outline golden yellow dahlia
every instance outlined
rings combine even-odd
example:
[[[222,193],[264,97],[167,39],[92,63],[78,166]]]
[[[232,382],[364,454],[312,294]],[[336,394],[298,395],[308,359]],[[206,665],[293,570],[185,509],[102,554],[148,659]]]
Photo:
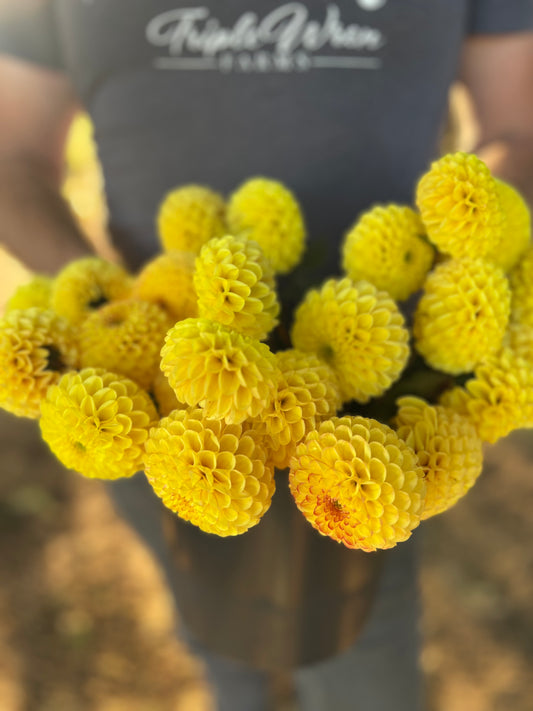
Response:
[[[64,466],[90,478],[113,479],[131,476],[142,468],[145,444],[151,427],[158,418],[155,408],[149,396],[132,381],[121,376],[99,369],[89,368],[65,374],[57,384],[50,388],[42,405],[42,414],[40,422],[41,433],[51,450]]]
[[[277,364],[282,374],[276,393],[272,401],[258,416],[253,422],[254,429],[265,436],[271,453],[270,459],[278,469],[287,468],[297,446],[310,431],[316,428],[323,419],[334,416],[342,404],[337,379],[333,370],[314,353],[305,353],[293,349],[276,353]]]
[[[406,442],[415,452],[424,474],[427,491],[425,504],[421,516],[423,520],[451,508],[474,484],[481,472],[483,462],[482,443],[473,424],[465,417],[443,406],[431,406],[421,399],[414,397],[405,397],[398,400],[399,409],[395,423],[398,436]]]
[[[498,266],[505,272],[511,270],[526,251],[529,245],[531,237],[531,216],[530,211],[524,199],[516,189],[503,181],[496,179],[497,190],[505,217],[504,226],[499,240],[493,249],[486,254],[484,258]]]
[[[239,535],[257,524],[270,505],[275,488],[273,469],[266,464],[266,453],[260,439],[247,424],[227,424],[219,420],[208,420],[201,409],[175,410],[152,429],[146,447],[145,468],[148,480],[156,493],[167,507],[205,532],[225,536]]]
[[[277,298],[273,270],[258,244],[252,240],[229,235],[210,240],[202,249],[196,261],[196,269],[194,275],[194,283],[198,297],[198,312],[200,317],[212,319],[246,335],[263,340],[276,325],[280,307]]]
[[[352,281],[367,280],[380,289],[388,292],[393,299],[404,300],[421,288],[427,273],[431,267],[434,257],[435,250],[424,238],[425,230],[419,215],[409,207],[393,204],[376,206],[364,213],[346,235],[342,248],[343,268]]]
[[[162,246],[166,251],[175,250],[198,254],[201,248],[209,239],[223,235],[226,231],[226,207],[223,197],[209,188],[203,186],[191,184],[178,187],[167,194],[160,205],[157,216],[157,225]]]
[[[449,154],[432,163],[430,170],[424,174],[418,183],[416,191],[416,201],[429,238],[440,251],[455,258],[469,257],[474,258],[483,257],[494,249],[500,240],[505,221],[496,182],[486,165],[476,155],[459,152],[453,154]]]
[[[413,329],[416,348],[432,367],[450,374],[457,374],[471,371],[477,363],[498,350],[501,346],[509,318],[511,298],[509,284],[503,272],[497,267],[483,260],[463,259],[459,260],[449,260],[437,266],[427,279],[424,288],[424,293],[418,304],[415,314]]]
[[[62,374],[78,366],[78,352],[73,331],[68,323],[54,312],[33,307],[29,309],[9,311],[0,321],[0,407],[18,416],[33,418],[38,418],[40,414],[40,402],[44,398],[49,387],[59,380]]]
[[[192,253],[174,251],[167,252],[156,257],[145,265],[135,280],[132,291],[132,297],[156,303],[166,309],[175,321],[196,316],[198,311],[196,294],[193,281],[195,257]]]
[[[34,275],[29,282],[21,285],[17,288],[6,304],[6,311],[26,309],[37,307],[41,309],[50,309],[53,278],[43,275]]]
[[[230,232],[247,237],[258,243],[276,272],[284,274],[292,270],[299,262],[302,256],[305,244],[306,232],[303,216],[299,204],[290,190],[279,182],[267,178],[257,177],[245,182],[231,195],[228,206],[228,225]]]
[[[101,367],[129,378],[145,389],[149,388],[159,368],[161,348],[168,330],[175,322],[164,309],[154,303],[130,299],[107,304],[96,311],[83,322],[79,331],[80,358],[82,367]]]
[[[410,537],[412,530],[419,525],[426,495],[424,475],[413,450],[390,428],[374,420],[356,416],[327,419],[298,446],[290,466],[289,484],[297,506],[311,524],[323,535],[327,535],[350,548],[358,548],[368,552],[390,548]]]
[[[445,392],[440,399],[441,404],[469,418],[475,426],[479,436],[483,441],[493,443],[516,429],[533,427],[533,366],[515,355],[506,348],[475,368],[474,377],[467,381],[464,387],[456,387]]]
[[[409,335],[402,316],[396,304],[387,293],[378,290],[371,283],[363,281],[355,283],[346,278],[340,280],[332,279],[325,282],[321,289],[310,290],[295,312],[295,319],[292,331],[292,341],[297,350],[315,352],[333,368],[338,378],[341,394],[344,401],[354,399],[362,403],[385,392],[400,375],[407,361],[409,353],[408,341]]]
[[[212,419],[223,419],[229,423],[239,423],[256,416],[269,404],[273,396],[280,376],[274,356],[265,344],[227,328],[221,324],[205,319],[188,319],[179,322],[169,330],[161,354],[161,369],[167,377],[179,400],[191,406],[199,405],[205,409],[206,417]]]
[[[512,292],[511,311],[511,321],[529,327],[533,327],[533,246],[527,250],[518,263],[512,270],[509,275],[509,280]]]
[[[62,269],[54,280],[51,303],[54,310],[70,322],[77,325],[83,321],[88,315],[106,303],[125,298],[129,295],[131,288],[131,276],[120,266],[97,257],[86,257],[72,262]]]

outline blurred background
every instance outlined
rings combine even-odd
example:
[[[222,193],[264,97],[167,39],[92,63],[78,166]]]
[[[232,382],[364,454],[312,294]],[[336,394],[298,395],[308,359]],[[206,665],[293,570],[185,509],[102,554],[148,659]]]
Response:
[[[208,711],[211,707],[201,668],[175,638],[172,606],[160,572],[140,542],[114,512],[101,485],[64,471],[40,440],[37,424],[0,412],[0,711]],[[425,523],[421,535],[423,551],[421,586],[424,606],[422,665],[425,673],[429,711],[533,711],[533,439],[528,432],[518,432],[487,450],[485,471],[473,491],[452,510]],[[78,116],[72,127],[65,157],[67,168],[64,190],[71,207],[100,253],[106,254],[105,209],[101,196],[102,180],[91,139],[90,123],[85,116]],[[443,151],[471,148],[475,144],[476,129],[463,88],[455,85],[451,95],[449,124],[443,142]],[[25,267],[5,252],[0,252],[0,310],[15,287],[30,277]]]

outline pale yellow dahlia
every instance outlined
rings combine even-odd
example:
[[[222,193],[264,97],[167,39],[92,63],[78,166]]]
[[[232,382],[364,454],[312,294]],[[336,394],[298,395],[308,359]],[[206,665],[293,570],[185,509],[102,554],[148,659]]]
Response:
[[[533,327],[533,246],[527,250],[518,263],[509,274],[509,280],[512,292],[511,311],[511,321],[529,327]]]
[[[364,213],[346,235],[342,248],[343,268],[352,281],[365,280],[370,282],[380,289],[388,292],[393,299],[404,300],[421,288],[427,273],[431,267],[434,258],[435,250],[424,238],[425,230],[419,215],[409,207],[393,204],[376,206]]]
[[[440,399],[441,404],[469,418],[475,426],[479,436],[483,441],[493,443],[516,429],[533,427],[533,366],[506,349],[475,368],[474,377],[467,381],[464,387],[456,387],[445,392]]]
[[[395,422],[398,436],[402,439],[415,451],[420,465],[424,472],[427,491],[425,504],[421,516],[423,520],[451,508],[474,484],[481,472],[483,463],[482,444],[474,426],[469,419],[448,408],[441,406],[431,406],[421,399],[414,397],[405,397],[398,400],[399,409]]]
[[[412,530],[419,525],[426,495],[424,475],[413,450],[390,428],[372,419],[353,416],[326,420],[298,446],[290,466],[289,484],[297,506],[311,524],[323,535],[327,535],[350,548],[358,548],[368,552],[390,548],[410,537]]]
[[[40,424],[43,439],[47,442],[51,450],[64,466],[89,478],[114,479],[131,476],[142,468],[145,443],[148,437],[149,429],[158,419],[155,408],[148,394],[139,388],[133,381],[105,370],[89,368],[65,374],[57,384],[50,388],[42,405]]]
[[[34,275],[29,282],[21,285],[17,288],[6,304],[6,311],[26,309],[34,307],[42,309],[50,309],[53,278],[43,275]]]
[[[198,311],[196,294],[193,281],[195,258],[193,254],[173,250],[156,257],[145,265],[135,280],[132,291],[132,297],[156,303],[166,309],[175,321],[196,316]]]
[[[160,205],[157,216],[157,225],[162,246],[166,250],[176,250],[198,254],[201,248],[209,239],[223,235],[226,231],[226,206],[222,196],[209,188],[203,186],[191,184],[178,187],[167,194]]]
[[[82,367],[101,367],[129,378],[145,389],[149,388],[159,368],[161,348],[168,330],[175,322],[164,309],[154,303],[129,299],[108,304],[97,310],[82,323],[79,332],[80,358]]]
[[[205,319],[188,319],[179,322],[169,330],[161,354],[161,369],[167,377],[179,400],[191,406],[199,405],[205,409],[206,417],[212,419],[223,419],[228,423],[239,423],[256,416],[269,404],[274,394],[280,375],[274,356],[265,344],[227,328],[221,324]]]
[[[284,274],[290,271],[299,263],[305,246],[306,232],[303,216],[299,205],[292,192],[279,182],[266,178],[258,177],[246,181],[230,196],[227,219],[230,232],[247,237],[258,243],[276,272]]]
[[[44,398],[49,387],[59,380],[62,374],[77,367],[79,357],[74,334],[69,324],[54,312],[34,307],[26,310],[11,310],[0,321],[0,407],[18,416],[36,418],[40,416],[40,402]]]
[[[450,374],[468,373],[482,360],[497,351],[501,346],[509,319],[511,295],[508,280],[499,268],[483,260],[463,259],[447,261],[438,265],[425,282],[424,293],[416,309],[413,328],[416,348],[432,367]]]
[[[54,310],[70,322],[77,325],[81,323],[88,315],[106,303],[125,298],[129,295],[131,288],[131,276],[120,266],[97,257],[86,257],[72,262],[62,269],[54,280],[51,303]]]
[[[240,534],[257,524],[270,505],[275,488],[273,469],[266,464],[266,453],[261,440],[247,424],[227,424],[218,420],[208,420],[201,409],[175,410],[152,429],[146,447],[145,467],[147,478],[155,492],[169,509],[206,532],[226,537]]]
[[[276,325],[280,308],[277,298],[273,270],[258,244],[252,240],[229,235],[210,240],[202,249],[196,261],[196,269],[194,275],[194,283],[198,299],[198,312],[200,317],[212,319],[246,335],[263,340]]]
[[[474,258],[483,257],[494,249],[499,242],[505,225],[505,218],[502,208],[496,182],[486,165],[476,155],[459,152],[453,154],[449,154],[432,163],[431,169],[419,180],[416,191],[416,201],[429,238],[440,251],[455,258],[469,257]]]
[[[258,416],[253,422],[254,429],[265,436],[271,453],[270,459],[279,470],[288,467],[297,446],[311,430],[315,429],[322,420],[334,416],[342,404],[337,379],[333,370],[314,353],[305,353],[293,349],[275,353],[277,364],[282,374],[276,393],[272,401]]]
[[[523,325],[519,323],[510,323],[504,338],[504,347],[508,348],[518,357],[533,365],[533,326]]]
[[[378,291],[371,283],[363,281],[355,283],[346,278],[340,280],[332,279],[325,282],[321,289],[310,290],[295,312],[295,319],[292,331],[292,341],[297,350],[315,352],[333,368],[338,378],[342,399],[346,401],[353,399],[363,403],[385,392],[400,375],[407,361],[409,353],[408,341],[409,335],[402,316],[396,304],[386,292]]]
[[[531,237],[531,215],[528,206],[523,198],[517,190],[503,181],[496,179],[497,190],[505,217],[505,221],[501,236],[495,247],[486,254],[484,258],[499,266],[505,273],[513,268],[523,254],[527,251]]]

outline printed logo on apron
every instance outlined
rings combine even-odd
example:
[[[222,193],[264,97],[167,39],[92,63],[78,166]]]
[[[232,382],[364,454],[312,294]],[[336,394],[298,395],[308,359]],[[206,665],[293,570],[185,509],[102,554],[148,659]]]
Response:
[[[288,2],[263,15],[251,11],[243,13],[230,25],[224,25],[217,17],[215,11],[205,6],[180,7],[160,13],[148,22],[145,35],[149,44],[162,51],[153,61],[154,68],[162,70],[240,72],[303,72],[312,70],[343,69],[375,70],[380,68],[382,60],[377,52],[387,43],[382,31],[374,26],[347,21],[337,4],[327,4],[321,19],[312,18],[306,4],[299,2]],[[388,0],[354,0],[356,6],[367,11],[375,11],[385,6]]]

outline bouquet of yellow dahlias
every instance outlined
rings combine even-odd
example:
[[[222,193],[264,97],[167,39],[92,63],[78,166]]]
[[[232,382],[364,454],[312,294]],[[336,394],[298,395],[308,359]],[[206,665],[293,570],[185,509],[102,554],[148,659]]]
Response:
[[[228,200],[206,186],[179,186],[163,199],[156,219],[163,251],[136,274],[96,257],[72,262],[52,280],[38,276],[13,295],[0,326],[0,406],[17,415],[38,418],[43,438],[65,466],[86,476],[107,479],[129,477],[142,468],[153,489],[169,509],[206,532],[226,536],[240,535],[261,521],[275,492],[274,470],[288,470],[288,484],[296,505],[314,528],[346,546],[367,551],[390,548],[407,539],[422,520],[449,509],[473,486],[482,469],[482,445],[505,436],[513,429],[533,426],[533,254],[528,207],[514,188],[494,178],[477,156],[458,152],[435,161],[416,186],[416,205],[375,205],[356,219],[342,240],[342,276],[329,278],[306,293],[288,323],[283,324],[275,277],[290,272],[301,261],[306,241],[305,221],[295,196],[282,183],[257,177],[236,188]]]

